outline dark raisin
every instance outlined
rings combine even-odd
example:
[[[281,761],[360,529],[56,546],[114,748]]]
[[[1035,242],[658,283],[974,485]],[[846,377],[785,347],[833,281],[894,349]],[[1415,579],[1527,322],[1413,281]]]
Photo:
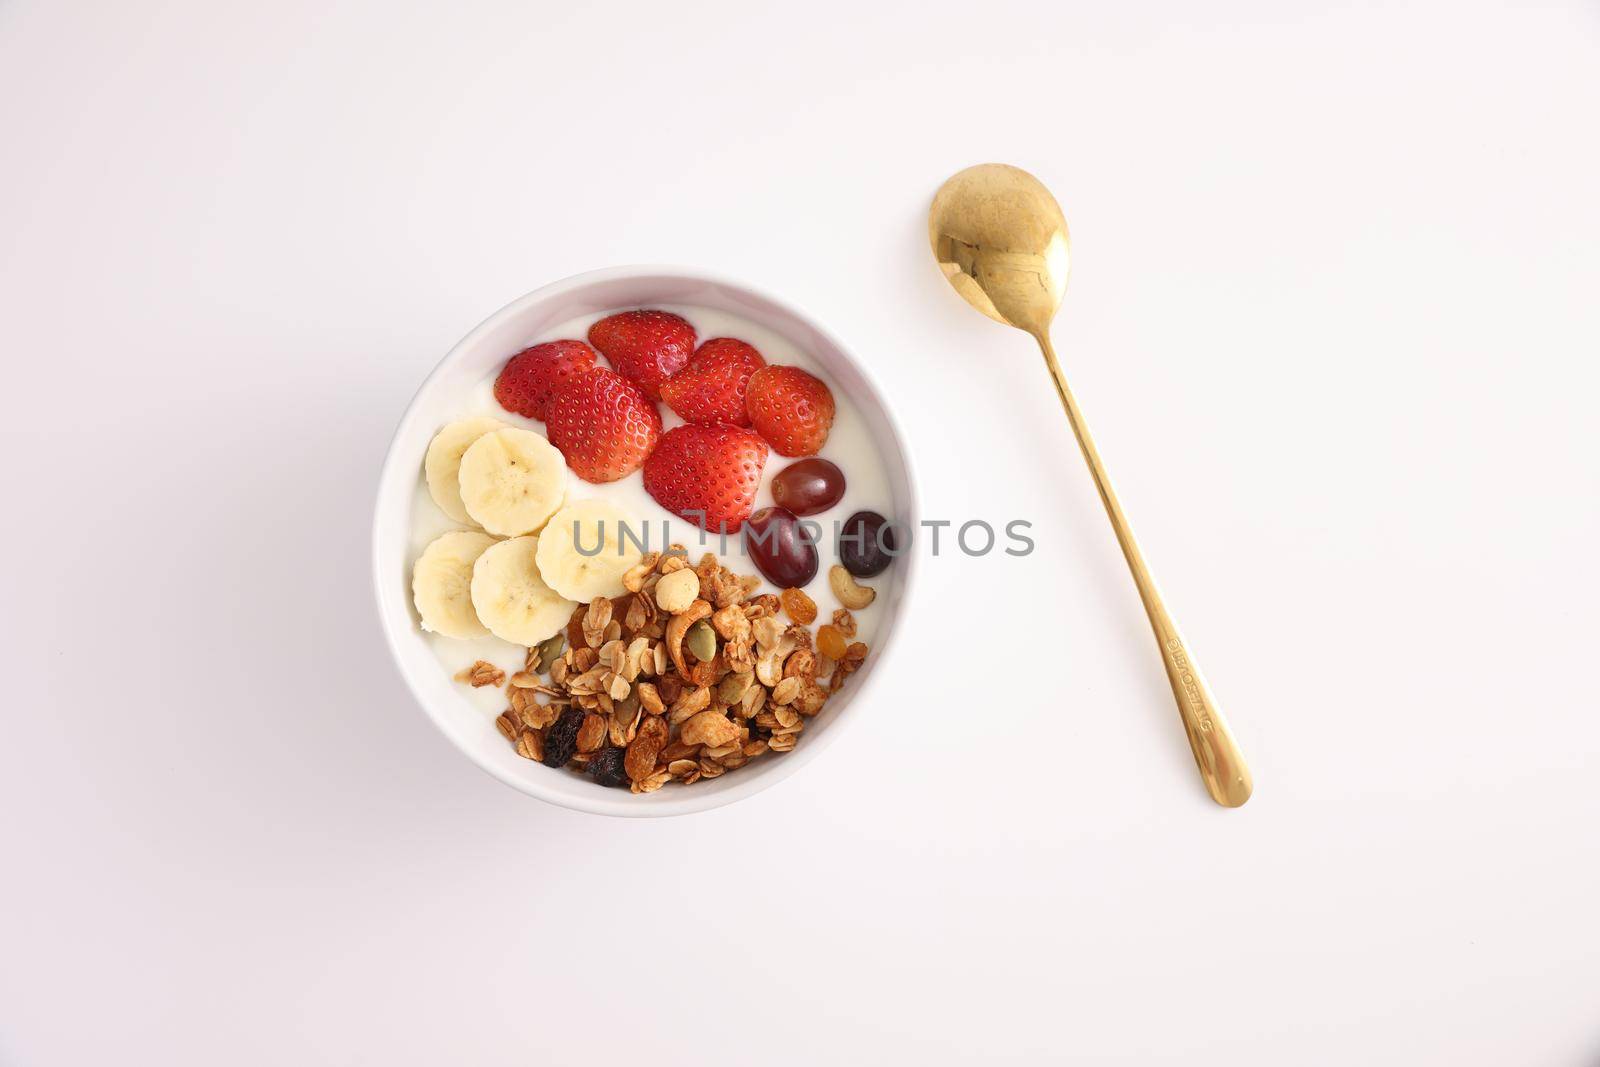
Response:
[[[562,767],[569,761],[576,751],[578,733],[586,714],[581,708],[569,706],[561,714],[554,724],[549,727],[544,738],[544,764],[551,767]]]
[[[627,787],[630,781],[624,768],[624,749],[616,747],[605,747],[592,755],[588,768],[595,781],[604,786],[611,787]]]

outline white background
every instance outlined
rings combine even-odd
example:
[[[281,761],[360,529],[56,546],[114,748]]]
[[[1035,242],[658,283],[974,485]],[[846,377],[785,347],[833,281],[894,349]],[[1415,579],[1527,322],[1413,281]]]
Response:
[[[1374,3],[730,4],[10,3],[0,6],[0,433],[4,448],[4,735],[0,763],[0,1062],[7,1064],[872,1063],[1593,1064],[1600,1055],[1600,703],[1595,698],[1600,206],[1600,11],[1594,4]],[[540,805],[477,772],[418,713],[387,658],[372,607],[367,546],[375,477],[394,423],[421,377],[462,333],[511,297],[584,268],[675,261],[744,278],[807,307],[875,365],[914,439],[928,515],[1033,520],[1040,550],[1029,559],[927,559],[905,642],[851,733],[795,779],[728,810],[667,822],[603,820]],[[925,205],[945,175],[987,159],[1023,164],[1052,186],[1074,226],[1074,281],[1054,335],[1149,557],[1254,767],[1258,792],[1242,811],[1216,809],[1202,793],[1131,584],[1031,344],[961,305],[930,262]]]

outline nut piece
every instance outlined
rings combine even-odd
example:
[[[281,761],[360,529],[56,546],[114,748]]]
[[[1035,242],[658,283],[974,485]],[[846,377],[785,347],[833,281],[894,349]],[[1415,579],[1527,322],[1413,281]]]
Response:
[[[798,678],[802,680],[809,680],[814,679],[817,673],[816,655],[809,649],[801,648],[792,653],[785,662],[783,672],[784,678]]]
[[[834,595],[844,607],[853,611],[863,609],[874,601],[876,593],[871,587],[858,584],[854,577],[842,565],[834,564],[829,571],[829,582]]]
[[[731,743],[739,737],[739,728],[719,711],[712,709],[699,712],[684,723],[680,731],[680,739],[686,744],[703,744],[713,748]]]
[[[691,570],[684,568],[664,575],[658,582],[655,588],[655,597],[657,605],[664,611],[675,614],[685,611],[699,597],[700,583],[698,576]]]
[[[660,552],[650,552],[643,555],[638,564],[631,568],[624,574],[623,583],[626,590],[632,593],[637,593],[643,588],[644,580],[653,571],[661,556]]]
[[[807,681],[802,684],[800,694],[793,706],[802,714],[810,716],[818,713],[828,698],[827,692],[819,685],[812,681]]]
[[[752,625],[752,633],[758,646],[763,652],[776,646],[781,640],[786,628],[778,619],[767,616],[755,621]]]

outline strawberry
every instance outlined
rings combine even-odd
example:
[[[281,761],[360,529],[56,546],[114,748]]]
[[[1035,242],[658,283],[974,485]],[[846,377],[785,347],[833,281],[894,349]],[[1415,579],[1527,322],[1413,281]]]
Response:
[[[828,386],[799,367],[774,365],[761,368],[750,379],[746,396],[747,410],[752,427],[765,438],[780,455],[792,457],[813,455],[819,451],[826,440],[834,418],[835,404]]]
[[[594,323],[588,331],[588,342],[607,358],[617,371],[640,386],[652,399],[659,400],[661,384],[688,362],[696,344],[696,333],[692,325],[678,315],[659,310],[641,309],[611,315]]]
[[[541,421],[545,420],[550,400],[559,385],[568,379],[593,367],[596,361],[596,353],[588,344],[577,340],[559,340],[530,347],[513,356],[502,370],[494,386],[495,399],[508,411]]]
[[[639,469],[656,446],[663,427],[658,409],[639,387],[608,368],[594,367],[566,380],[553,395],[547,413],[548,440],[562,452],[570,469],[586,482],[599,483],[615,481]]]
[[[661,386],[661,397],[673,411],[689,423],[750,425],[745,402],[746,390],[751,376],[765,364],[759,352],[746,342],[731,338],[714,338],[701,345],[689,363]]]
[[[751,431],[729,425],[703,426],[690,424],[667,430],[644,466],[644,484],[647,491],[665,509],[710,531],[735,532],[750,515],[768,453],[767,445]]]

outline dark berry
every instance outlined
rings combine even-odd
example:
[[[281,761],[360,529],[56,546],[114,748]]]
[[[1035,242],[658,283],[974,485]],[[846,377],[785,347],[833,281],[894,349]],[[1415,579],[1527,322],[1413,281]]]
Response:
[[[862,511],[852,514],[840,527],[838,550],[841,563],[854,577],[863,578],[875,576],[887,569],[897,552],[896,530],[882,515],[871,511]]]
[[[589,762],[588,770],[598,784],[609,787],[627,787],[630,781],[624,768],[624,749],[609,746],[594,753]]]
[[[544,741],[544,764],[551,767],[562,767],[571,759],[576,750],[578,733],[586,714],[580,707],[568,706],[547,730]]]

